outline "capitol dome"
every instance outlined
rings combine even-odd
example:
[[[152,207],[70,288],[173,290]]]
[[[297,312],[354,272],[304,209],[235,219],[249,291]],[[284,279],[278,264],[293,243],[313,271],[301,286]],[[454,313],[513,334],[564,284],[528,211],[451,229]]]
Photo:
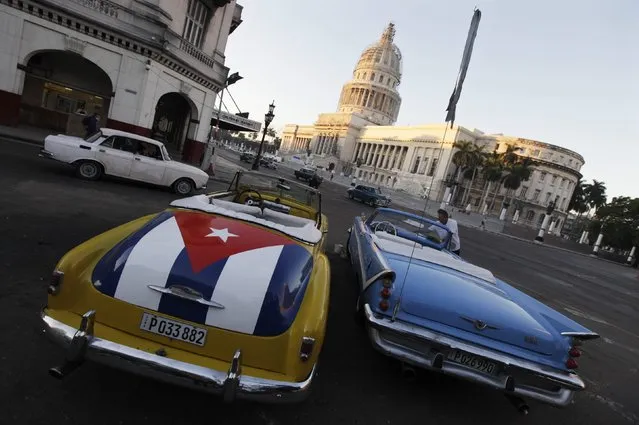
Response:
[[[387,27],[378,41],[365,49],[362,53],[353,72],[353,79],[343,86],[338,108],[338,112],[355,113],[363,115],[370,121],[379,125],[391,125],[397,120],[401,99],[397,89],[401,81],[402,71],[402,57],[399,48],[393,43],[395,34],[394,24],[390,23]]]

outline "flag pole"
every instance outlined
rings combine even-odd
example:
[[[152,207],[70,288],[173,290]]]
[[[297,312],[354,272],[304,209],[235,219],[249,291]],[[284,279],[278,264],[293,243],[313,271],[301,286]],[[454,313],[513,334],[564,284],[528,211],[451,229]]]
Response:
[[[438,158],[438,165],[443,153],[444,146],[447,133],[449,127],[448,124],[450,121],[450,129],[454,126],[456,111],[456,107],[461,94],[463,84],[465,80],[473,49],[475,39],[477,35],[478,28],[481,18],[481,11],[475,6],[460,67],[454,89],[446,109],[447,113],[445,121],[446,125],[440,146],[440,150]],[[444,176],[438,189],[437,197],[438,199],[444,186],[446,173],[452,159],[452,148],[444,170]],[[424,210],[426,210],[433,184],[432,181],[427,194],[426,206]],[[442,200],[442,208],[445,206],[446,200]],[[452,187],[448,186],[449,190]]]

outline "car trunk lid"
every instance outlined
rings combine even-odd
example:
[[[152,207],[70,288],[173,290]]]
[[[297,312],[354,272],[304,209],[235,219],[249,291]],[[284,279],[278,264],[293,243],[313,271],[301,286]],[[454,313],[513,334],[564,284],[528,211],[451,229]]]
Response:
[[[123,318],[109,313],[98,315],[98,320],[109,326],[148,338],[163,341],[166,345],[226,357],[228,348],[215,343],[215,339],[236,340],[240,346],[261,337],[285,350],[286,341],[281,338],[291,326],[300,307],[313,270],[313,259],[311,251],[288,237],[252,224],[229,218],[195,211],[174,210],[161,213],[115,246],[98,261],[90,277],[96,290],[130,313]],[[205,346],[186,343],[181,339],[154,335],[141,329],[144,313],[153,315],[207,330],[208,334]]]
[[[393,259],[391,263],[398,276],[406,276],[402,293],[401,310],[410,315],[437,322],[508,344],[550,356],[554,351],[554,340],[551,334],[526,311],[514,302],[502,291],[493,284],[453,269],[421,261],[415,261],[409,266],[405,259]]]

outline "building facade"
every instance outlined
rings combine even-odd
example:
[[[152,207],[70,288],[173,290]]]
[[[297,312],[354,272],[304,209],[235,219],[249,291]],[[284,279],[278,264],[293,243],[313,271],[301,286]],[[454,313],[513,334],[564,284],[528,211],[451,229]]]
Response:
[[[229,70],[225,65],[225,50],[228,37],[241,24],[242,6],[231,0],[0,0],[0,58],[2,65],[0,76],[0,125],[33,126],[72,134],[82,131],[81,121],[84,114],[100,113],[101,125],[163,140],[170,151],[183,153],[185,158],[196,161],[201,157],[216,111],[216,96],[225,85]]]
[[[393,42],[396,28],[390,23],[378,42],[364,50],[353,72],[353,78],[343,86],[336,113],[322,113],[313,125],[288,124],[283,131],[281,153],[303,158],[307,162],[322,166],[334,163],[337,171],[375,185],[401,190],[440,201],[447,196],[447,187],[452,186],[456,171],[452,159],[455,142],[466,141],[484,147],[484,151],[504,152],[508,145],[519,147],[518,154],[532,157],[536,164],[531,178],[512,194],[498,184],[488,186],[480,172],[470,188],[470,179],[462,179],[453,191],[452,202],[460,202],[465,192],[465,208],[469,203],[472,211],[481,212],[485,204],[488,212],[499,214],[504,202],[513,198],[513,206],[509,208],[507,218],[511,219],[518,208],[519,223],[536,227],[543,218],[549,201],[555,201],[555,227],[559,230],[566,216],[568,204],[584,163],[583,157],[576,152],[542,142],[496,134],[487,134],[480,130],[456,125],[450,128],[445,124],[410,126],[394,126],[402,100],[397,90],[402,78],[402,55]]]

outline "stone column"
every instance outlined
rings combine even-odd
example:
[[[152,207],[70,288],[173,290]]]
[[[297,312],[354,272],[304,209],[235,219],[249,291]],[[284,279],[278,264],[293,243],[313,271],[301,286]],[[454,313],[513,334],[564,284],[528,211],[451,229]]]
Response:
[[[603,235],[602,231],[600,231],[593,248],[593,252],[591,255],[597,256],[603,239]],[[602,229],[603,231],[603,226]]]

